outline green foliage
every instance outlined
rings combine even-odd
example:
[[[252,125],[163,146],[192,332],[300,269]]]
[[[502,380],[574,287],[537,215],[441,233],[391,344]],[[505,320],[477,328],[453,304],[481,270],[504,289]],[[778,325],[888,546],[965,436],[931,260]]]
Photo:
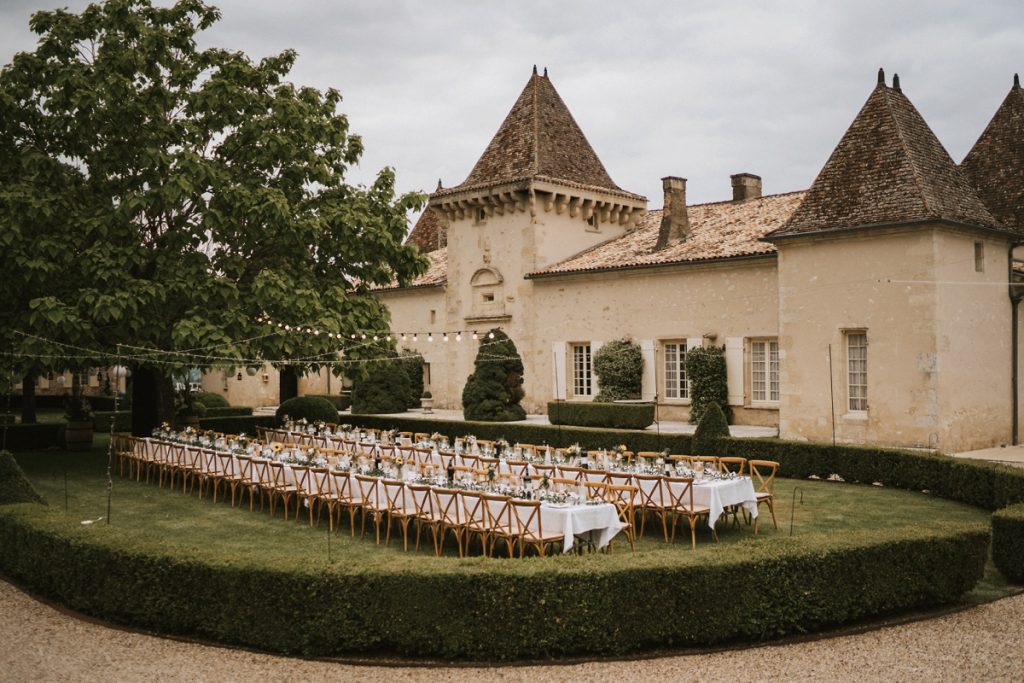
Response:
[[[1006,579],[1018,583],[1024,583],[1024,502],[995,511],[992,516],[992,556],[993,562]]]
[[[547,406],[549,422],[553,425],[569,425],[585,427],[600,427],[610,429],[644,429],[654,422],[655,406],[651,404],[624,404],[550,401]]]
[[[225,407],[207,407],[206,412],[204,417],[221,417],[244,416],[252,415],[253,411],[252,407],[234,406],[229,406]]]
[[[311,422],[319,421],[332,422],[338,422],[338,412],[330,402],[322,398],[310,396],[300,396],[285,401],[280,404],[276,412],[276,418],[280,421],[286,415],[294,419],[304,418]]]
[[[730,437],[728,425],[725,415],[717,403],[711,402],[706,408],[694,432],[692,440],[692,454],[699,455],[713,455],[719,450],[716,445],[718,439]]]
[[[366,413],[398,413],[407,411],[411,397],[408,374],[403,360],[384,359],[373,364],[365,379],[358,380],[353,387],[351,411],[353,414]]]
[[[506,334],[499,329],[493,329],[480,340],[480,347],[474,364],[476,369],[468,378],[463,390],[462,401],[465,419],[493,422],[503,422],[523,420],[526,414],[520,403],[525,394],[522,388],[524,367],[516,346]]]
[[[339,395],[331,394],[329,395],[307,395],[309,396],[313,396],[330,401],[338,411],[347,410],[351,404],[351,397],[348,395]]]
[[[210,392],[196,392],[193,396],[193,400],[204,405],[207,409],[214,408],[229,408],[230,404],[226,398],[216,393]]]
[[[63,446],[63,424],[19,424],[6,427],[6,448],[11,451],[41,450]]]
[[[79,14],[64,10],[35,12],[29,26],[37,36],[34,51],[21,53],[0,72],[0,249],[6,269],[0,281],[0,341],[6,349],[16,328],[97,352],[72,362],[59,347],[32,338],[16,338],[16,348],[42,370],[105,365],[116,344],[181,351],[147,367],[167,376],[195,365],[184,349],[217,348],[215,363],[234,367],[251,358],[331,358],[339,337],[388,327],[388,311],[369,291],[376,286],[407,283],[425,270],[427,261],[405,239],[408,211],[422,207],[422,194],[396,195],[394,171],[385,167],[367,186],[346,183],[346,173],[362,156],[363,144],[339,109],[341,93],[294,85],[288,80],[296,55],[290,50],[254,61],[239,51],[209,47],[205,32],[220,18],[220,11],[197,0],[182,0],[166,8],[147,0],[109,0],[90,5]],[[323,334],[268,334],[261,316]],[[372,345],[357,344],[345,350],[347,360],[374,357]],[[159,413],[170,419],[169,387],[157,383]],[[311,361],[299,370],[316,370],[322,362]],[[157,410],[137,410],[141,421]]]
[[[698,423],[704,412],[711,403],[717,403],[728,419],[728,403],[727,374],[724,346],[718,347],[711,346],[688,349],[685,358],[687,377],[690,387],[691,406],[689,421],[694,424]]]
[[[27,478],[10,451],[0,451],[0,506],[21,503],[36,503],[45,504],[45,502],[32,485]]]
[[[420,406],[420,399],[424,393],[423,366],[423,360],[421,354],[409,349],[405,349],[400,352],[399,360],[409,379],[409,398],[406,408],[415,408]]]
[[[93,417],[93,427],[95,432],[100,433],[109,433],[111,425],[111,420],[115,420],[114,430],[118,432],[127,432],[131,430],[131,411],[96,411]]]
[[[778,539],[777,543],[740,542],[710,562],[694,562],[688,552],[668,553],[641,563],[626,554],[626,564],[605,557],[583,570],[558,558],[520,562],[433,561],[393,568],[383,564],[355,569],[301,557],[264,562],[230,555],[186,554],[154,535],[98,525],[84,527],[75,519],[41,506],[21,505],[0,509],[0,570],[39,593],[79,611],[136,627],[287,654],[329,656],[383,652],[406,656],[492,661],[623,654],[643,650],[761,640],[820,629],[897,612],[954,603],[981,578],[988,545],[988,529],[977,524],[952,524],[937,530],[900,529]],[[693,595],[720,596],[723,586],[756,586],[754,598],[714,600],[714,610]]]
[[[223,417],[209,417],[201,419],[199,424],[202,430],[211,430],[232,434],[245,433],[251,435],[256,435],[256,426],[271,427],[281,426],[276,416],[263,415],[251,416]]]
[[[610,342],[602,346],[593,357],[593,371],[598,377],[599,393],[594,398],[594,402],[608,402],[619,400],[639,399],[641,397],[643,365],[642,353],[639,345],[630,339],[623,339]]]

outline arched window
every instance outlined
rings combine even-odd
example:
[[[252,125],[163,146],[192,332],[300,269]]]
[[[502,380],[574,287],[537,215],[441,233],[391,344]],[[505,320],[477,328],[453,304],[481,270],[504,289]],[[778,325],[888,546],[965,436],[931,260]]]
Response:
[[[503,278],[497,270],[486,266],[476,271],[470,281],[472,299],[473,303],[472,308],[473,315],[477,317],[484,317],[504,315],[504,305]]]

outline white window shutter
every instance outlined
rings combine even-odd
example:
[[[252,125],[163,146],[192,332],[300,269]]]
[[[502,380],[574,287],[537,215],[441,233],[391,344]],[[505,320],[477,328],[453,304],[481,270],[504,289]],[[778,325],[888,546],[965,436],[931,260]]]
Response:
[[[563,342],[557,342],[552,345],[553,357],[553,362],[552,389],[553,395],[556,400],[565,400],[567,396],[566,381],[567,383],[566,362],[566,344]]]
[[[655,340],[641,340],[639,344],[641,348],[643,363],[641,395],[642,400],[649,401],[653,401],[657,390],[656,383],[656,344]]]
[[[728,405],[742,406],[744,402],[744,369],[743,365],[744,337],[726,337],[725,354],[727,377]]]
[[[597,353],[604,343],[603,341],[590,341],[591,361],[591,368],[592,396],[596,396],[600,392],[599,379],[596,373],[593,369],[593,360]]]

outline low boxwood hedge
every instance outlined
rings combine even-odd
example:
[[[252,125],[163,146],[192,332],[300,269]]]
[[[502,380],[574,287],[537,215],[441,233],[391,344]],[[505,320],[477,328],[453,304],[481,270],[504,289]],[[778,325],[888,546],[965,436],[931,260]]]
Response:
[[[20,424],[18,425],[7,425],[6,430],[6,448],[11,451],[43,450],[54,447],[63,446],[63,424]]]
[[[379,652],[448,659],[489,660],[539,659],[577,655],[615,655],[642,650],[762,640],[790,633],[801,633],[900,611],[927,608],[957,601],[982,576],[990,533],[984,525],[951,525],[940,530],[893,530],[779,539],[768,545],[752,539],[696,561],[685,551],[667,556],[612,556],[581,563],[589,558],[539,558],[513,562],[491,561],[425,560],[422,569],[365,568],[313,557],[264,563],[255,558],[184,552],[149,535],[98,525],[87,527],[43,506],[24,504],[0,508],[0,571],[40,593],[87,614],[138,627],[282,653],[324,656]]]
[[[207,407],[205,417],[222,417],[249,416],[253,414],[253,408],[249,407],[235,406],[228,406],[226,407]]]
[[[548,403],[548,417],[551,424],[614,429],[644,429],[654,423],[655,407],[653,403],[630,404],[624,403],[590,402],[569,402],[553,401]]]
[[[351,407],[351,399],[350,395],[336,395],[330,394],[328,395],[307,395],[318,398],[322,398],[331,402],[339,412],[347,409]]]
[[[992,554],[993,562],[1006,579],[1016,582],[1024,582],[1024,504],[1018,504],[996,511],[992,516]]]
[[[279,424],[275,416],[268,415],[250,416],[243,416],[209,417],[199,419],[200,428],[204,430],[213,430],[230,434],[237,434],[244,433],[255,436],[257,426],[274,427]]]
[[[45,502],[29,481],[10,451],[0,451],[0,506],[19,503],[41,503]]]

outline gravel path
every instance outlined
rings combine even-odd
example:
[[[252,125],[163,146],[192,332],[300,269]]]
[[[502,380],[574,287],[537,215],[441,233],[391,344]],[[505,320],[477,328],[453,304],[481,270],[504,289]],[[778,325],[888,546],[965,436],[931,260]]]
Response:
[[[1019,657],[1024,645],[1024,594],[931,620],[885,628],[867,633],[808,642],[717,653],[623,662],[604,662],[573,665],[490,668],[417,668],[369,667],[285,658],[180,642],[103,627],[62,613],[33,599],[10,584],[0,580],[0,681],[159,681],[326,680],[387,681],[419,680],[586,681],[724,680],[903,681],[1024,680],[1024,661]]]

